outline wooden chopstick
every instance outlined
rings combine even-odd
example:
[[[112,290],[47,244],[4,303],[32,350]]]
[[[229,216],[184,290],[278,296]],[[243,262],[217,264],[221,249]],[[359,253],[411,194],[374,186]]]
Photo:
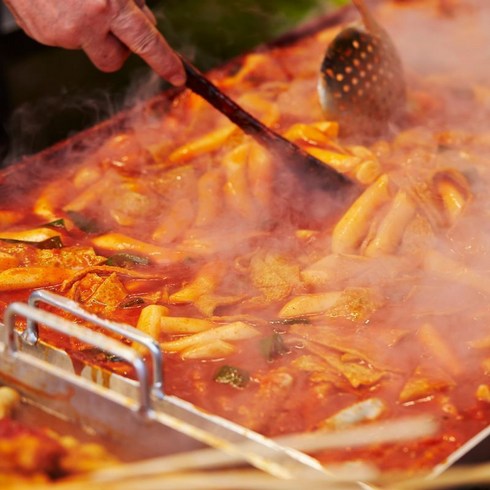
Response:
[[[135,479],[94,482],[80,479],[70,481],[66,480],[56,483],[41,483],[31,482],[23,484],[16,484],[11,490],[130,490],[296,490],[306,483],[301,479],[283,480],[258,470],[250,469],[246,470],[216,471],[210,472],[193,472],[166,474],[156,474]],[[357,482],[335,482],[327,483],[319,481],[308,482],[308,490],[360,490],[361,488]]]
[[[429,478],[425,475],[403,481],[399,481],[395,484],[387,485],[382,486],[383,490],[433,490],[452,489],[459,488],[463,486],[472,486],[485,485],[486,489],[490,483],[490,463],[478,464],[451,468],[445,471],[440,475],[435,478]]]
[[[305,481],[296,479],[288,480],[281,480],[255,469],[247,470],[211,471],[202,471],[179,473],[160,473],[128,479],[115,479],[108,481],[92,481],[85,479],[80,479],[55,483],[17,483],[10,488],[18,490],[164,490],[296,490],[305,485]],[[429,478],[425,475],[403,481],[398,477],[391,483],[387,482],[374,486],[362,487],[356,482],[342,482],[308,481],[308,490],[360,490],[360,488],[370,488],[380,490],[447,490],[470,485],[488,485],[490,481],[490,463],[450,469],[436,478]]]
[[[377,444],[399,442],[429,436],[435,432],[437,426],[431,417],[420,416],[416,417],[370,424],[365,426],[334,432],[326,432],[304,433],[278,438],[274,441],[298,450],[311,452],[326,449],[332,449],[342,447],[361,447],[370,444]],[[146,477],[159,473],[178,472],[188,470],[207,470],[242,463],[240,459],[227,453],[219,451],[213,448],[206,448],[147,460],[135,463],[102,469],[93,473],[89,476],[91,482],[120,480],[136,477]],[[371,479],[377,475],[377,470],[368,464],[359,463],[356,467],[350,466],[347,474],[343,475],[341,467],[331,468],[332,481],[347,480],[360,480]]]
[[[282,480],[255,469],[212,470],[217,467],[240,463],[237,459],[215,449],[210,448],[178,454],[102,469],[82,477],[48,485],[42,484],[38,485],[30,483],[25,487],[15,486],[16,490],[81,490],[88,488],[95,490],[161,490],[250,490],[295,490],[306,483],[303,479]],[[313,434],[300,434],[276,438],[277,443],[284,443],[301,450],[315,450],[349,446],[359,447],[371,444],[392,443],[429,436],[438,428],[432,418],[423,416],[375,423],[355,428],[332,432],[317,432]],[[371,487],[386,490],[425,490],[445,488],[451,483],[490,482],[490,464],[463,470],[451,470],[436,479],[428,481],[425,476],[401,482],[402,475],[395,475],[392,482],[383,478],[385,483],[381,486]],[[332,481],[327,483],[323,480],[308,480],[308,490],[359,490],[358,481],[365,481],[370,467],[361,465],[357,466],[349,466],[348,474],[336,473],[332,467]],[[380,474],[370,475],[378,478]]]

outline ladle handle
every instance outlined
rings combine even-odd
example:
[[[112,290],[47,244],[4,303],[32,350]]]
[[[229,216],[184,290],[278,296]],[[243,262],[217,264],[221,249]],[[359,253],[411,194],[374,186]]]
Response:
[[[304,173],[309,172],[321,173],[321,187],[328,189],[336,189],[340,186],[349,182],[343,175],[311,155],[290,141],[270,129],[236,103],[209,80],[196,68],[189,62],[181,57],[187,77],[187,87],[204,99],[250,136],[280,158],[294,165],[295,169]]]

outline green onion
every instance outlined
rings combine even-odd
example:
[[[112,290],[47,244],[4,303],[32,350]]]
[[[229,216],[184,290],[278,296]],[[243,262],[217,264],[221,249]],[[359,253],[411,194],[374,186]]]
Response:
[[[137,265],[141,265],[145,266],[149,264],[149,258],[143,257],[137,255],[125,253],[118,253],[108,258],[105,264],[111,266],[125,267]]]
[[[214,377],[214,381],[223,384],[228,384],[238,389],[243,388],[247,385],[250,379],[250,376],[248,372],[239,368],[227,365],[223,365],[217,372]]]
[[[145,304],[145,302],[143,298],[139,297],[131,297],[133,298],[128,298],[122,302],[120,303],[118,307],[122,309],[127,309],[141,306],[141,305]]]
[[[89,234],[94,234],[99,233],[105,231],[101,225],[94,219],[86,216],[76,211],[67,211],[66,213],[73,222],[77,228]]]
[[[269,323],[273,325],[288,325],[286,326],[297,324],[310,324],[311,322],[309,318],[307,317],[294,317],[290,318],[280,319],[270,321]]]
[[[40,226],[45,227],[49,227],[61,229],[65,229],[66,231],[66,227],[65,222],[63,218],[60,218],[44,224]]]
[[[263,355],[268,361],[272,361],[288,353],[289,349],[284,342],[283,338],[279,333],[274,333],[270,336],[265,338],[260,341],[260,349]]]

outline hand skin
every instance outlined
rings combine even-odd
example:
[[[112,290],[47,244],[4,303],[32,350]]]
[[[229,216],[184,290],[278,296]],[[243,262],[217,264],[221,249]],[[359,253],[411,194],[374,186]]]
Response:
[[[70,49],[83,49],[94,64],[102,71],[111,72],[120,69],[131,52],[137,54],[160,76],[175,85],[182,85],[185,81],[185,73],[180,59],[170,47],[156,27],[155,17],[146,5],[144,0],[5,0],[6,4],[14,16],[18,24],[28,35],[42,44]]]

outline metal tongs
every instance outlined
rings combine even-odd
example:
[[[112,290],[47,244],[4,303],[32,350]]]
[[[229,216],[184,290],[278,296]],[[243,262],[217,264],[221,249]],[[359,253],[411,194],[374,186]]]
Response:
[[[38,290],[32,293],[28,304],[17,302],[10,304],[5,313],[4,331],[4,344],[0,343],[0,383],[10,386],[47,411],[99,434],[131,441],[131,445],[140,446],[139,454],[150,454],[147,449],[154,449],[166,444],[173,453],[180,448],[189,449],[189,440],[198,441],[227,453],[237,460],[246,462],[279,478],[301,478],[332,481],[333,477],[317,460],[299,451],[292,449],[229,421],[200,410],[192,404],[181,399],[164,393],[162,375],[163,359],[158,343],[148,335],[128,325],[106,320],[86,311],[75,302],[47,291]],[[93,347],[107,354],[124,360],[132,366],[136,375],[136,381],[114,374],[106,375],[102,383],[95,382],[94,367],[86,376],[75,374],[72,363],[65,352],[46,345],[39,341],[38,324]],[[55,309],[97,326],[97,331],[37,307],[40,302]],[[15,327],[17,318],[23,318],[28,322],[25,330],[21,335]],[[136,349],[113,338],[116,333],[140,347]],[[149,362],[140,354],[146,350]]]

